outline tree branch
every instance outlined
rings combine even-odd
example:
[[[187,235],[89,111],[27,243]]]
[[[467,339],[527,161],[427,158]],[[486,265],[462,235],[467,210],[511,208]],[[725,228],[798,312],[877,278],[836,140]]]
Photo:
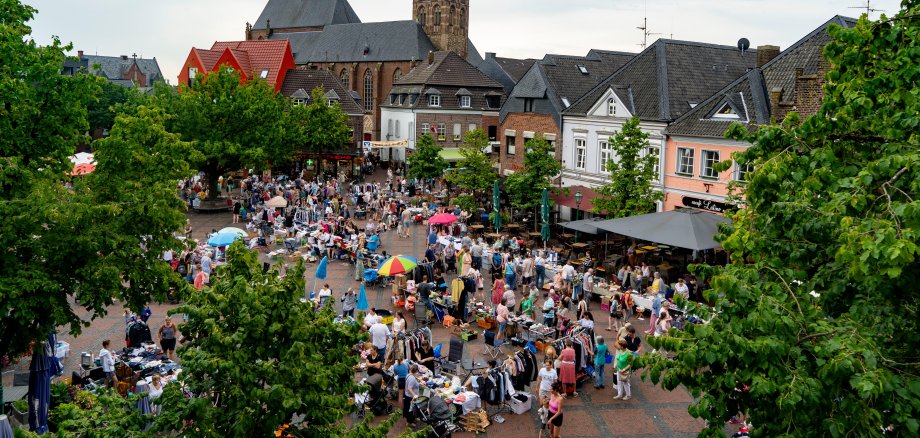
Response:
[[[805,316],[798,299],[793,291],[789,285],[785,280],[776,270],[769,266],[764,267],[769,270],[773,273],[780,279],[794,301],[798,310],[799,314],[803,317]]]

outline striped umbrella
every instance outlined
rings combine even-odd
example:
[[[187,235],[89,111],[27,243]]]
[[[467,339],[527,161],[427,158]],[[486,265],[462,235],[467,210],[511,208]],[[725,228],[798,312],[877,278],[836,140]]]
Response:
[[[385,276],[393,276],[399,274],[404,274],[413,270],[418,264],[417,259],[406,256],[398,255],[388,259],[382,263],[378,269],[378,274]]]

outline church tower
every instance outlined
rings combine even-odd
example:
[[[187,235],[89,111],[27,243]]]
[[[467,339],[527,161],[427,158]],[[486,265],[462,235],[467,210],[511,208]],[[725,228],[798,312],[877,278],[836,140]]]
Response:
[[[425,32],[439,51],[453,51],[466,60],[467,55],[469,20],[469,0],[413,0],[413,18],[422,25]]]

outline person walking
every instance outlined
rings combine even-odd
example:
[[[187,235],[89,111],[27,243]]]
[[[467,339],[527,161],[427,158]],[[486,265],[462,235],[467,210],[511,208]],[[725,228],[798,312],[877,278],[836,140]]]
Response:
[[[161,348],[170,360],[174,360],[174,356],[176,345],[176,339],[177,327],[172,321],[170,317],[167,317],[164,323],[158,331],[158,337],[160,341]]]
[[[418,367],[416,364],[412,364],[409,369],[409,373],[406,377],[403,408],[404,414],[407,424],[411,428],[416,427],[414,413],[412,409],[412,403],[419,395],[421,385],[417,377]]]
[[[563,423],[563,406],[564,396],[562,391],[563,387],[562,383],[557,381],[552,385],[549,403],[549,408],[550,416],[549,420],[550,434],[550,438],[557,438],[561,437],[561,427]]]
[[[617,389],[617,394],[613,399],[621,399],[625,401],[631,399],[631,387],[630,383],[631,365],[629,361],[632,354],[626,347],[626,340],[619,340],[616,345],[617,351],[615,361]]]
[[[594,389],[600,389],[605,387],[605,383],[604,368],[606,364],[606,357],[608,353],[607,347],[605,340],[602,336],[597,336],[596,341],[596,346],[594,358],[595,380]]]
[[[553,359],[547,357],[544,361],[545,366],[538,371],[537,386],[539,392],[538,394],[541,404],[546,403],[549,399],[552,385],[556,383],[558,379],[558,374],[554,366]]]
[[[535,281],[538,289],[542,289],[543,285],[545,281],[545,265],[546,261],[543,257],[542,251],[536,257],[534,260]]]

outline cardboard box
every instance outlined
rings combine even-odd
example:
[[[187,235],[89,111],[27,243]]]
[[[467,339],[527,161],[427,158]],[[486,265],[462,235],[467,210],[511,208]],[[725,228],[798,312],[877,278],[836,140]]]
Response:
[[[520,415],[525,413],[529,411],[532,407],[532,401],[534,397],[530,394],[525,392],[519,392],[514,396],[510,398],[509,404],[512,411],[516,414]]]

